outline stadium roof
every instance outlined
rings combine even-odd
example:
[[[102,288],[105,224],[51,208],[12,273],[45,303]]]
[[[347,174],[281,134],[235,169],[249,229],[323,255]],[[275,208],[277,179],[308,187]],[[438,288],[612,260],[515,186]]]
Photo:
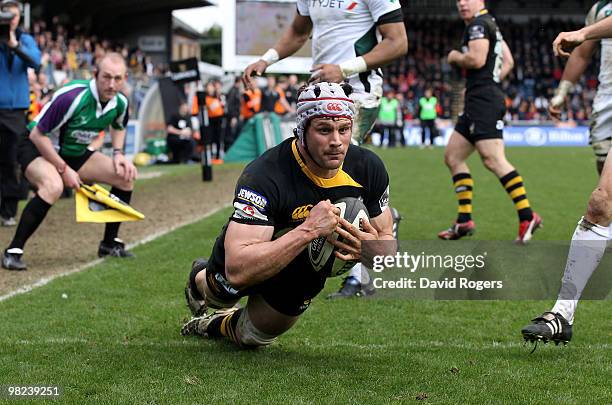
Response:
[[[53,15],[66,14],[74,16],[94,15],[101,19],[105,17],[111,18],[121,15],[139,13],[148,13],[162,11],[170,11],[178,9],[201,7],[213,5],[209,0],[104,0],[100,1],[82,0],[67,0],[63,1],[43,0],[29,0],[33,6],[40,5],[46,15]]]

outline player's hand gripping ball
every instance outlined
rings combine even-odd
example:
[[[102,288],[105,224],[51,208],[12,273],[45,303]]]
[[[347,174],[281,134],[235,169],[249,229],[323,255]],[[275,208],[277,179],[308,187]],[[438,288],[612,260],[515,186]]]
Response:
[[[336,257],[333,253],[337,248],[327,241],[327,237],[321,237],[312,241],[308,246],[308,254],[313,268],[317,271],[324,271],[331,277],[340,276],[352,268],[356,263],[356,261],[345,261]],[[361,226],[361,219],[366,218],[370,220],[367,209],[361,200],[351,197],[347,197],[337,201],[333,204],[340,209],[340,216],[357,228],[363,230]],[[330,237],[335,240],[342,239],[335,231]]]

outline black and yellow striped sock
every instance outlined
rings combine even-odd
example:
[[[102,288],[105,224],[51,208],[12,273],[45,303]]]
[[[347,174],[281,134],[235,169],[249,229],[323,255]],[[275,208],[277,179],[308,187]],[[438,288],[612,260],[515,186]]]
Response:
[[[526,193],[522,178],[516,170],[514,170],[500,178],[500,181],[503,186],[512,199],[519,216],[519,221],[529,220],[529,221],[533,219],[533,214]]]
[[[458,212],[457,223],[462,223],[471,221],[473,191],[473,180],[470,173],[459,173],[453,176],[453,185],[458,201]]]
[[[219,317],[210,322],[207,328],[207,332],[208,336],[213,337],[227,337],[235,343],[239,344],[238,339],[236,333],[236,329],[238,321],[243,310],[243,308],[241,308],[223,317]]]

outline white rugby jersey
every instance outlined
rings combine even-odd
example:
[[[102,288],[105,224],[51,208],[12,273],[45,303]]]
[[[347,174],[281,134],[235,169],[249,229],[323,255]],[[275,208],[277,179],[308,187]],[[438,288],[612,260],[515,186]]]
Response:
[[[337,64],[365,54],[372,50],[381,40],[381,35],[376,26],[391,22],[402,22],[401,8],[399,0],[297,0],[298,13],[303,16],[309,16],[313,23],[312,46],[313,64]],[[364,107],[373,107],[377,106],[382,95],[382,72],[379,68],[353,75],[348,78],[354,89],[354,94]]]
[[[599,81],[598,93],[607,94],[612,94],[612,38],[601,39],[601,51],[600,70],[598,79]],[[585,25],[591,25],[611,15],[612,15],[612,0],[603,0],[595,3],[587,15]]]

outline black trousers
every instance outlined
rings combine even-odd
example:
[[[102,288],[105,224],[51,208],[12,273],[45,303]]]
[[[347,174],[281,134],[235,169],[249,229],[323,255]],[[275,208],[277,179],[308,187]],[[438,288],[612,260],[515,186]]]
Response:
[[[171,156],[171,163],[184,163],[188,161],[192,156],[194,151],[194,143],[193,139],[182,139],[178,136],[173,134],[168,134],[167,139],[167,146]]]
[[[215,147],[214,154],[213,158],[219,159],[222,155],[221,152],[224,146],[224,139],[223,121],[224,117],[217,117],[213,118],[209,118],[209,126],[204,129],[208,132],[207,137],[207,141],[216,146]]]
[[[422,131],[421,135],[422,141],[422,145],[426,145],[425,144],[426,135],[425,137],[426,129],[429,129],[430,143],[432,146],[434,142],[434,140],[439,134],[435,124],[435,120],[420,120],[421,127]]]
[[[17,203],[19,199],[23,199],[27,197],[28,187],[22,175],[17,163],[17,144],[20,137],[27,136],[26,119],[25,110],[4,110],[0,109],[0,216],[7,218],[16,216],[17,212]]]

